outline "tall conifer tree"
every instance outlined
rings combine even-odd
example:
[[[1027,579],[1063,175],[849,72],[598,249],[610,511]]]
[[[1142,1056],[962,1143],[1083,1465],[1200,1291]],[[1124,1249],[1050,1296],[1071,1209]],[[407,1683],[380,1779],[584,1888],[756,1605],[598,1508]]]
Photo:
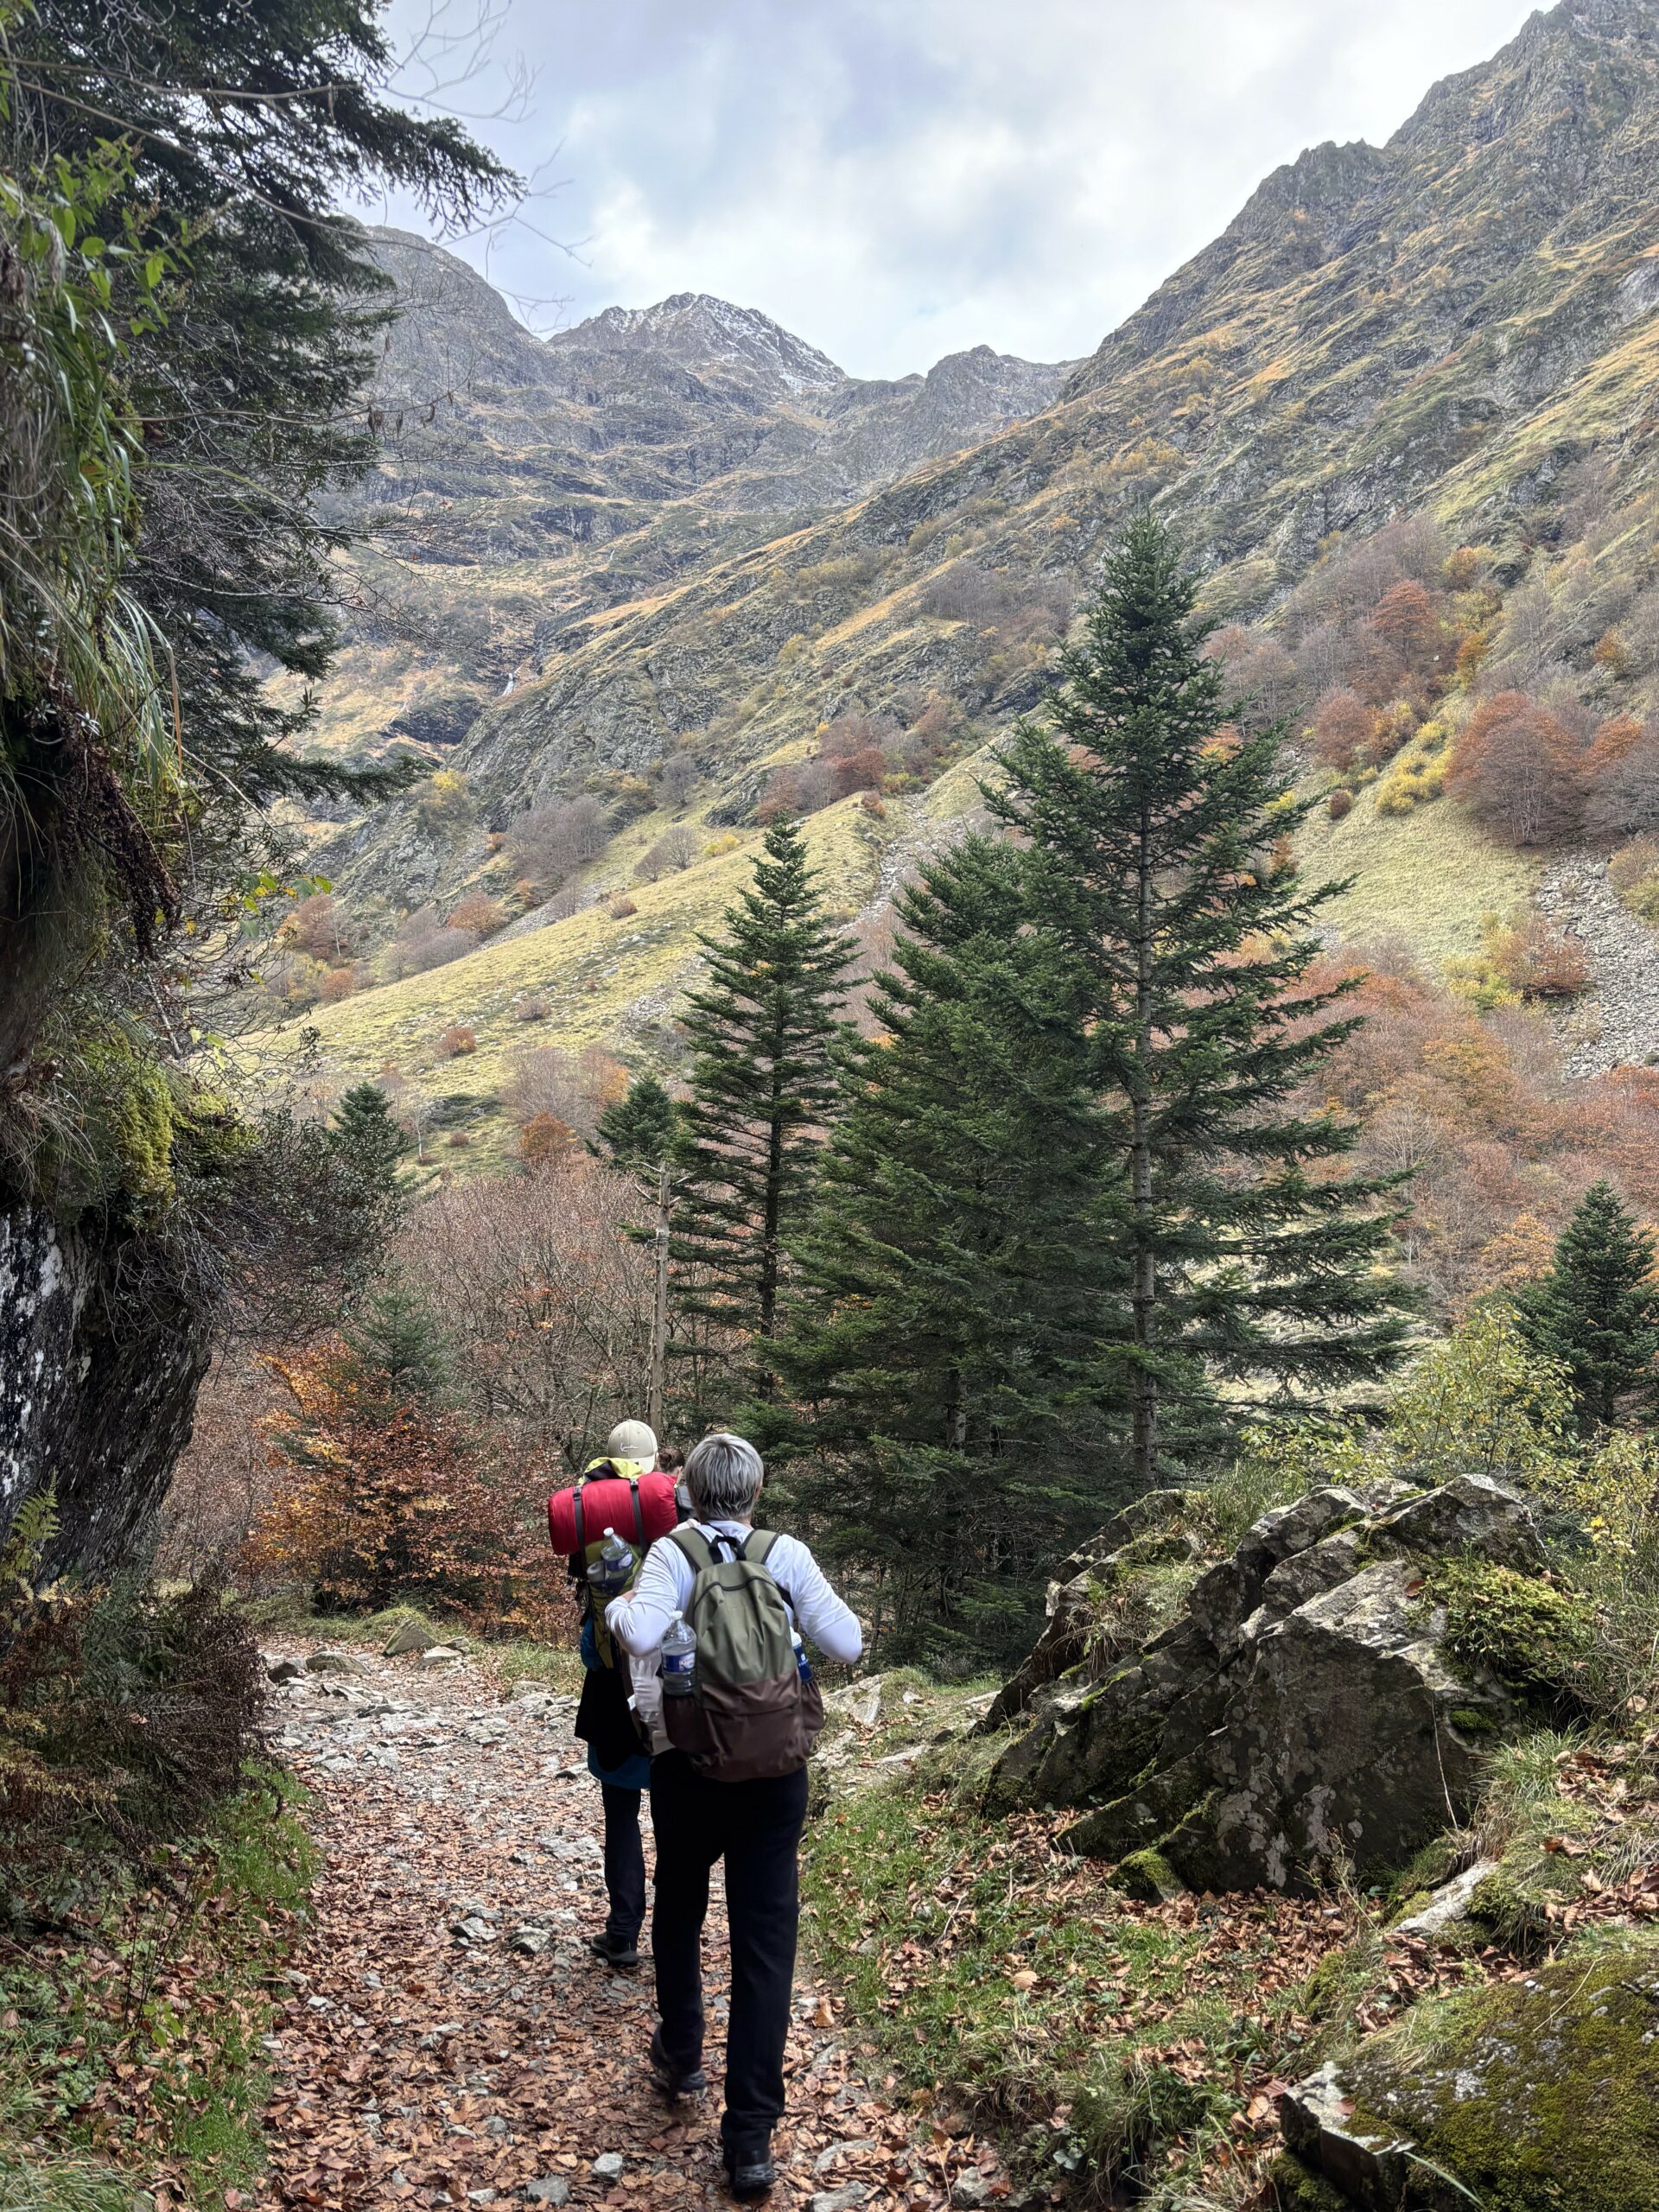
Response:
[[[752,883],[726,915],[721,935],[702,938],[709,963],[707,985],[689,996],[684,1022],[694,1047],[678,1159],[673,1255],[682,1272],[681,1311],[764,1341],[774,1333],[785,1243],[810,1200],[822,1139],[837,1096],[830,1052],[854,944],[830,926],[799,829],[785,821],[768,830]]]
[[[1112,1388],[1105,1347],[1126,1328],[1125,1277],[1116,1241],[1096,1218],[1109,1164],[1101,1150],[1107,1128],[1090,1098],[1090,1058],[1071,972],[1052,937],[1023,926],[1023,893],[1014,849],[976,837],[932,865],[898,906],[903,932],[871,1001],[880,1031],[847,1047],[846,1107],[823,1158],[819,1208],[794,1251],[802,1281],[773,1352],[787,1401],[752,1415],[765,1446],[783,1461],[787,1493],[821,1524],[827,1553],[878,1573],[889,1649],[1012,1654],[1027,1645],[1046,1569],[1082,1528],[1099,1522],[1109,1481],[1099,1404]]]
[[[1294,799],[1279,766],[1280,731],[1243,739],[1231,726],[1220,667],[1202,652],[1209,627],[1195,615],[1196,586],[1165,526],[1146,515],[1128,528],[1047,702],[1048,726],[1020,725],[1003,755],[1008,782],[989,796],[993,810],[1020,836],[1029,918],[1066,949],[1093,1054],[1093,1084],[1112,1123],[1113,1181],[1130,1275],[1128,1345],[1132,1471],[1141,1486],[1156,1481],[1165,1406],[1178,1412],[1199,1371],[1330,1385],[1374,1374],[1398,1356],[1404,1334],[1401,1294],[1382,1265],[1390,1228],[1389,1184],[1334,1172],[1357,1136],[1355,1127],[1298,1102],[1322,1062],[1357,1026],[1307,975],[1319,950],[1311,922],[1338,886],[1308,890],[1288,862],[1288,839],[1311,804]]]
[[[1654,1281],[1656,1237],[1642,1229],[1605,1179],[1587,1191],[1556,1244],[1551,1271],[1540,1282],[1525,1287],[1516,1297],[1522,1332],[1535,1349],[1564,1363],[1582,1425],[1588,1430],[1611,1428],[1632,1398],[1653,1391],[1659,1350],[1659,1290]]]

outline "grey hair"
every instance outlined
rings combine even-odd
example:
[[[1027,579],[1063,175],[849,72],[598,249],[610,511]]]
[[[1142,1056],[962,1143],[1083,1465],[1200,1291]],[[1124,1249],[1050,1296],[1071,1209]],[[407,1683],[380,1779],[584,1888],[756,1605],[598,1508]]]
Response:
[[[713,1520],[742,1519],[749,1513],[760,1492],[765,1471],[760,1455],[751,1443],[730,1433],[716,1433],[704,1438],[690,1451],[683,1472],[695,1514],[700,1518]]]

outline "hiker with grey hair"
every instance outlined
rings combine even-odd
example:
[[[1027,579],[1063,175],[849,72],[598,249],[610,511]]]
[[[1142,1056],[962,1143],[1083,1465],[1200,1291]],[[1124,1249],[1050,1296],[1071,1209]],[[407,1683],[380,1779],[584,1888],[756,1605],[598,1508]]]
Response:
[[[721,2136],[728,2180],[738,2196],[762,2196],[776,2181],[769,2139],[785,2107],[784,2069],[798,1919],[798,1849],[808,1800],[805,1761],[823,1713],[795,1625],[830,1659],[850,1664],[863,1649],[861,1625],[798,1539],[752,1526],[765,1472],[759,1452],[741,1437],[715,1433],[692,1448],[683,1472],[694,1517],[653,1546],[636,1586],[606,1611],[611,1634],[634,1656],[658,1653],[673,1623],[690,1622],[697,1637],[695,1694],[664,1697],[664,1739],[677,1745],[653,1757],[650,1785],[658,1865],[652,1936],[660,2021],[651,2046],[652,2071],[671,2097],[703,2088],[701,1942],[712,1866],[723,1857],[731,1955],[731,1986]]]

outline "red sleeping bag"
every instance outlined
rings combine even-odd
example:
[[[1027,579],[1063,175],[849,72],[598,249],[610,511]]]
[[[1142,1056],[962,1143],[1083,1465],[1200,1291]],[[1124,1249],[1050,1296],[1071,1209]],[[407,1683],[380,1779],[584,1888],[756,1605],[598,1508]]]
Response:
[[[575,1484],[554,1492],[549,1499],[548,1510],[550,1540],[555,1554],[569,1558],[601,1541],[608,1526],[626,1541],[639,1548],[668,1533],[677,1525],[676,1476],[666,1472],[651,1471],[638,1478],[636,1513],[635,1486],[626,1478],[603,1476],[596,1471]],[[581,1493],[580,1530],[577,1512],[577,1491]]]

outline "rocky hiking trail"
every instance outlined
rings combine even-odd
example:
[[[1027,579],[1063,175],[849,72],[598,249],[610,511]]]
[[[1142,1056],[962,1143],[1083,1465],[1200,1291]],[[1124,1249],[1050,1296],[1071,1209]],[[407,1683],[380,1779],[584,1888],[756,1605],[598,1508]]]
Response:
[[[604,1916],[600,1796],[571,1733],[575,1700],[523,1681],[505,1692],[487,1658],[372,1657],[285,1638],[267,1652],[283,1680],[271,1692],[278,1749],[315,1796],[311,1821],[324,1861],[308,1934],[289,1964],[267,2048],[276,2089],[266,2118],[271,2166],[257,2198],[227,2195],[226,2206],[358,2208],[374,2206],[690,2206],[727,2204],[716,2133],[727,1959],[717,1879],[704,1951],[711,2033],[709,2096],[671,2107],[651,2083],[645,2056],[655,2017],[648,1957],[638,1973],[613,1973],[586,1948]],[[791,2109],[774,2141],[782,2179],[768,2202],[782,2212],[987,2204],[1007,2194],[998,2163],[960,2118],[922,2113],[885,2094],[837,2030],[836,1999],[817,1988],[804,1957],[789,2056]]]

